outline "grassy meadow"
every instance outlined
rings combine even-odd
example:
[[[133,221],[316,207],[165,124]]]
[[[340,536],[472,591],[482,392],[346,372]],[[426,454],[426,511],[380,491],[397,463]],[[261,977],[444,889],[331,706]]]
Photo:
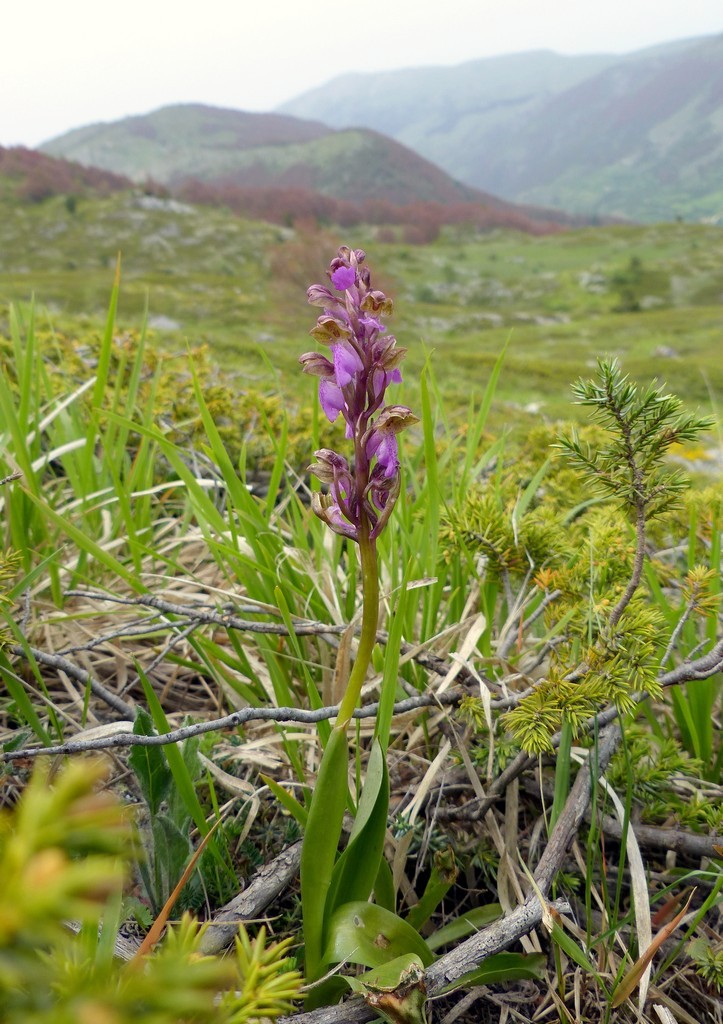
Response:
[[[413,382],[429,357],[450,413],[466,411],[470,393],[481,395],[497,355],[509,343],[492,422],[522,428],[543,418],[553,421],[571,416],[569,385],[602,355],[616,355],[635,380],[669,379],[688,403],[710,409],[719,396],[723,375],[720,316],[723,301],[723,235],[718,227],[677,223],[661,225],[582,229],[539,237],[497,231],[483,235],[448,227],[432,245],[414,246],[378,241],[379,229],[347,231],[350,243],[364,247],[382,271],[384,284],[397,301],[396,334],[409,353],[407,378]],[[122,287],[118,321],[120,330],[139,329],[147,309],[149,332],[167,349],[207,343],[220,364],[261,388],[281,392],[286,400],[300,400],[296,356],[308,346],[309,314],[303,303],[304,288],[323,273],[326,253],[347,236],[338,230],[299,231],[243,221],[219,211],[151,197],[121,193],[104,200],[79,200],[69,208],[62,196],[39,204],[6,206],[0,226],[0,300],[24,304],[35,295],[39,324],[72,337],[98,330],[104,320],[117,254],[122,256]]]
[[[721,468],[719,404],[723,390],[723,229],[702,225],[606,226],[535,237],[448,227],[428,246],[407,245],[393,230],[273,226],[142,194],[118,193],[104,199],[53,198],[27,205],[0,198],[0,449],[2,556],[0,560],[0,736],[4,806],[0,824],[0,1012],[8,1024],[88,1021],[233,1024],[398,1021],[719,1024],[723,971],[723,751],[721,747]],[[400,438],[401,484],[395,509],[378,537],[333,533],[308,462],[317,448],[349,452],[342,430],[319,414],[315,383],[297,366],[318,313],[304,297],[343,242],[365,248],[375,284],[395,300],[389,327],[409,354],[388,402],[409,405],[419,418]]]

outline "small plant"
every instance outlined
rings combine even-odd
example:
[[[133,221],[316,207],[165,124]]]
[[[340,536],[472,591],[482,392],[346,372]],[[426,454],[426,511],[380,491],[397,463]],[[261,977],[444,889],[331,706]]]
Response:
[[[611,702],[622,712],[633,710],[636,694],[661,695],[658,672],[665,645],[662,614],[638,593],[644,578],[647,524],[678,507],[688,482],[664,463],[672,445],[692,441],[712,425],[711,420],[682,413],[680,400],[654,385],[641,392],[621,371],[616,361],[600,360],[597,378],[578,382],[573,389],[579,403],[592,408],[594,417],[607,428],[607,442],[596,447],[582,443],[575,432],[559,441],[560,450],[593,490],[610,499],[623,512],[623,520],[608,511],[597,512],[585,521],[578,551],[560,568],[551,567],[538,575],[538,582],[548,593],[554,588],[559,599],[549,605],[547,624],[567,620],[563,642],[556,646],[547,677],[506,716],[506,723],[524,749],[537,753],[552,749],[549,736],[566,723],[575,737],[590,718],[604,705]]]
[[[3,1022],[18,1024],[30,1020],[42,1024],[96,1024],[100,1021],[127,1024],[140,1020],[160,1024],[219,1022],[242,1024],[272,1019],[289,1010],[299,992],[300,976],[288,967],[289,940],[267,947],[263,930],[254,941],[241,931],[234,956],[224,959],[199,954],[200,927],[188,914],[170,930],[163,943],[151,955],[125,963],[114,958],[124,883],[137,850],[135,833],[127,812],[115,797],[99,788],[105,777],[105,766],[88,760],[71,763],[52,778],[47,764],[40,764],[14,812],[3,811],[0,817],[0,1002]],[[76,937],[69,927],[69,921],[80,931]]]
[[[715,994],[723,992],[723,944],[719,943],[715,946],[704,939],[700,938],[690,943],[688,951],[695,963],[697,973]]]
[[[353,463],[330,449],[318,449],[311,470],[329,489],[328,493],[313,492],[312,511],[335,533],[358,545],[363,587],[363,608],[360,641],[353,667],[344,685],[339,714],[324,751],[305,828],[301,868],[306,975],[313,982],[327,969],[331,921],[339,922],[346,909],[369,897],[380,869],[387,814],[389,785],[385,756],[388,734],[378,728],[353,831],[343,856],[335,863],[343,816],[348,800],[347,766],[348,762],[347,727],[359,699],[376,640],[380,598],[376,543],[398,499],[401,487],[397,435],[417,419],[407,407],[383,405],[388,386],[401,381],[400,364],[405,354],[382,322],[392,311],[392,303],[383,292],[372,288],[364,252],[343,247],[330,265],[328,275],[333,289],[317,284],[308,290],[309,303],[324,307],[311,334],[329,348],[331,359],[312,351],[300,357],[304,372],[319,377],[319,402],[332,423],[341,413],[346,424],[346,435],[353,445]],[[346,646],[341,647],[338,671],[343,677]]]

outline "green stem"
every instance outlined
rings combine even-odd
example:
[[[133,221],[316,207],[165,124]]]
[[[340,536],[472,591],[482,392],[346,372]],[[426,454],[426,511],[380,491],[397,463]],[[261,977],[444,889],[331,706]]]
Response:
[[[341,704],[339,714],[333,729],[345,731],[359,701],[362,687],[375,645],[379,611],[379,587],[376,542],[368,537],[368,524],[364,523],[365,529],[360,531],[359,544],[363,597],[362,624],[359,644],[356,657]]]

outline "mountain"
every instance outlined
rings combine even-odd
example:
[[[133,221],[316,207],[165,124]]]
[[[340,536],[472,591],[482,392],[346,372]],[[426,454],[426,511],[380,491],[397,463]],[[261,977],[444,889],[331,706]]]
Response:
[[[490,191],[515,202],[542,204],[585,214],[620,215],[635,219],[664,219],[676,216],[713,217],[723,210],[723,35],[678,41],[620,57],[608,54],[571,57],[540,51],[474,61],[455,68],[425,68],[365,75],[345,75],[282,106],[281,111],[319,120],[335,127],[361,125],[387,132],[469,185]]]
[[[136,181],[152,180],[173,187],[191,179],[206,183],[247,188],[265,187],[301,188],[335,198],[358,201],[381,199],[396,204],[423,202],[452,203],[495,200],[450,178],[448,174],[399,143],[369,129],[334,130],[320,123],[280,114],[257,114],[192,104],[166,107],[144,116],[131,117],[115,122],[97,124],[71,131],[40,146],[43,152],[125,175]]]
[[[358,126],[373,128],[394,138],[471,183],[477,163],[476,157],[464,151],[469,142],[477,149],[477,138],[500,123],[513,119],[524,119],[541,101],[569,88],[616,62],[613,55],[562,56],[550,51],[534,51],[471,61],[455,67],[426,67],[367,74],[347,73],[282,105],[278,110],[299,117],[318,120],[335,128]]]

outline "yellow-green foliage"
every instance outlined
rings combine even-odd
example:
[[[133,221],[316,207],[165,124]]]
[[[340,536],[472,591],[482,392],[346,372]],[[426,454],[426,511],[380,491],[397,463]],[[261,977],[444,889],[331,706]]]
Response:
[[[528,753],[552,751],[552,733],[566,723],[576,736],[587,720],[605,705],[613,704],[622,714],[634,708],[636,694],[662,695],[657,673],[670,637],[665,619],[644,589],[643,569],[648,545],[648,523],[677,515],[688,481],[665,461],[672,446],[693,442],[712,425],[711,421],[683,413],[681,401],[655,384],[641,390],[623,373],[615,360],[600,360],[595,378],[578,381],[572,388],[580,404],[589,407],[598,427],[597,433],[574,430],[555,445],[565,460],[573,501],[566,507],[560,494],[546,500],[543,471],[517,464],[471,492],[446,517],[445,536],[448,546],[478,554],[485,575],[500,575],[504,581],[510,604],[512,574],[533,578],[545,596],[537,611],[543,611],[547,637],[554,637],[544,677],[503,720]],[[717,607],[717,573],[704,567],[691,570],[679,584],[687,611],[710,615]],[[708,500],[702,520],[715,530],[718,503]],[[581,499],[585,490],[595,500]]]
[[[625,730],[625,742],[612,759],[607,775],[609,781],[616,790],[623,791],[630,783],[633,799],[637,802],[642,820],[656,823],[669,822],[673,813],[680,821],[684,818],[688,827],[705,828],[712,824],[706,813],[700,814],[704,804],[717,815],[719,825],[723,820],[723,809],[703,796],[699,802],[689,785],[681,793],[676,785],[685,777],[700,777],[702,762],[686,753],[674,736],[658,736],[638,723],[629,723]]]
[[[247,465],[257,471],[270,471],[275,455],[274,442],[281,437],[285,421],[288,425],[287,460],[301,468],[308,462],[309,410],[290,407],[277,392],[264,392],[249,386],[238,376],[221,370],[213,360],[206,344],[170,352],[151,340],[143,344],[139,331],[131,330],[115,336],[112,345],[106,394],[99,417],[102,427],[106,410],[112,409],[130,417],[147,418],[150,404],[152,421],[163,429],[169,439],[189,451],[201,451],[207,440],[198,406],[191,369],[192,365],[211,414],[233,463],[237,466],[244,448]],[[101,341],[96,333],[76,337],[36,330],[35,339],[41,353],[46,396],[64,397],[85,384],[94,374]],[[0,375],[13,390],[19,388],[13,346],[9,339],[0,335]],[[93,398],[92,388],[79,396],[78,401],[90,418]],[[133,388],[135,408],[129,406],[128,397]]]
[[[519,489],[510,477],[498,489],[479,485],[469,490],[460,507],[451,507],[442,513],[441,537],[450,558],[453,552],[465,551],[483,560],[486,574],[498,575],[504,573],[524,576],[530,569],[558,563],[566,554],[567,544],[559,513],[545,504],[534,506],[522,516],[516,516],[516,504],[519,497]]]
[[[16,809],[0,816],[0,1006],[5,1024],[179,1024],[212,1021],[216,1024],[244,1024],[274,1018],[289,1010],[299,991],[300,975],[288,969],[288,942],[267,947],[263,931],[253,942],[243,931],[236,945],[236,955],[225,958],[202,956],[199,951],[200,926],[188,914],[168,934],[154,953],[127,963],[113,958],[115,924],[127,869],[136,852],[134,831],[124,808],[109,792],[98,789],[105,772],[99,761],[74,762],[52,778],[48,765],[39,767]],[[76,937],[67,922],[77,922],[82,928]]]
[[[565,565],[539,571],[535,583],[548,594],[557,591],[558,597],[547,606],[543,620],[548,630],[559,632],[562,639],[555,648],[546,677],[505,719],[505,723],[526,750],[536,753],[552,750],[550,735],[568,721],[576,736],[584,722],[608,703],[614,703],[622,712],[631,709],[633,693],[646,690],[655,696],[660,693],[657,674],[663,648],[662,615],[642,596],[633,597],[613,629],[608,626],[609,615],[624,591],[631,574],[634,549],[633,538],[623,512],[609,507],[593,509],[569,530],[568,536],[573,552]],[[570,683],[565,677],[577,666],[584,666],[581,677]]]
[[[688,950],[696,965],[697,974],[701,977],[713,992],[718,993],[723,992],[723,943],[712,944],[706,939],[701,937],[694,940],[690,944]]]

